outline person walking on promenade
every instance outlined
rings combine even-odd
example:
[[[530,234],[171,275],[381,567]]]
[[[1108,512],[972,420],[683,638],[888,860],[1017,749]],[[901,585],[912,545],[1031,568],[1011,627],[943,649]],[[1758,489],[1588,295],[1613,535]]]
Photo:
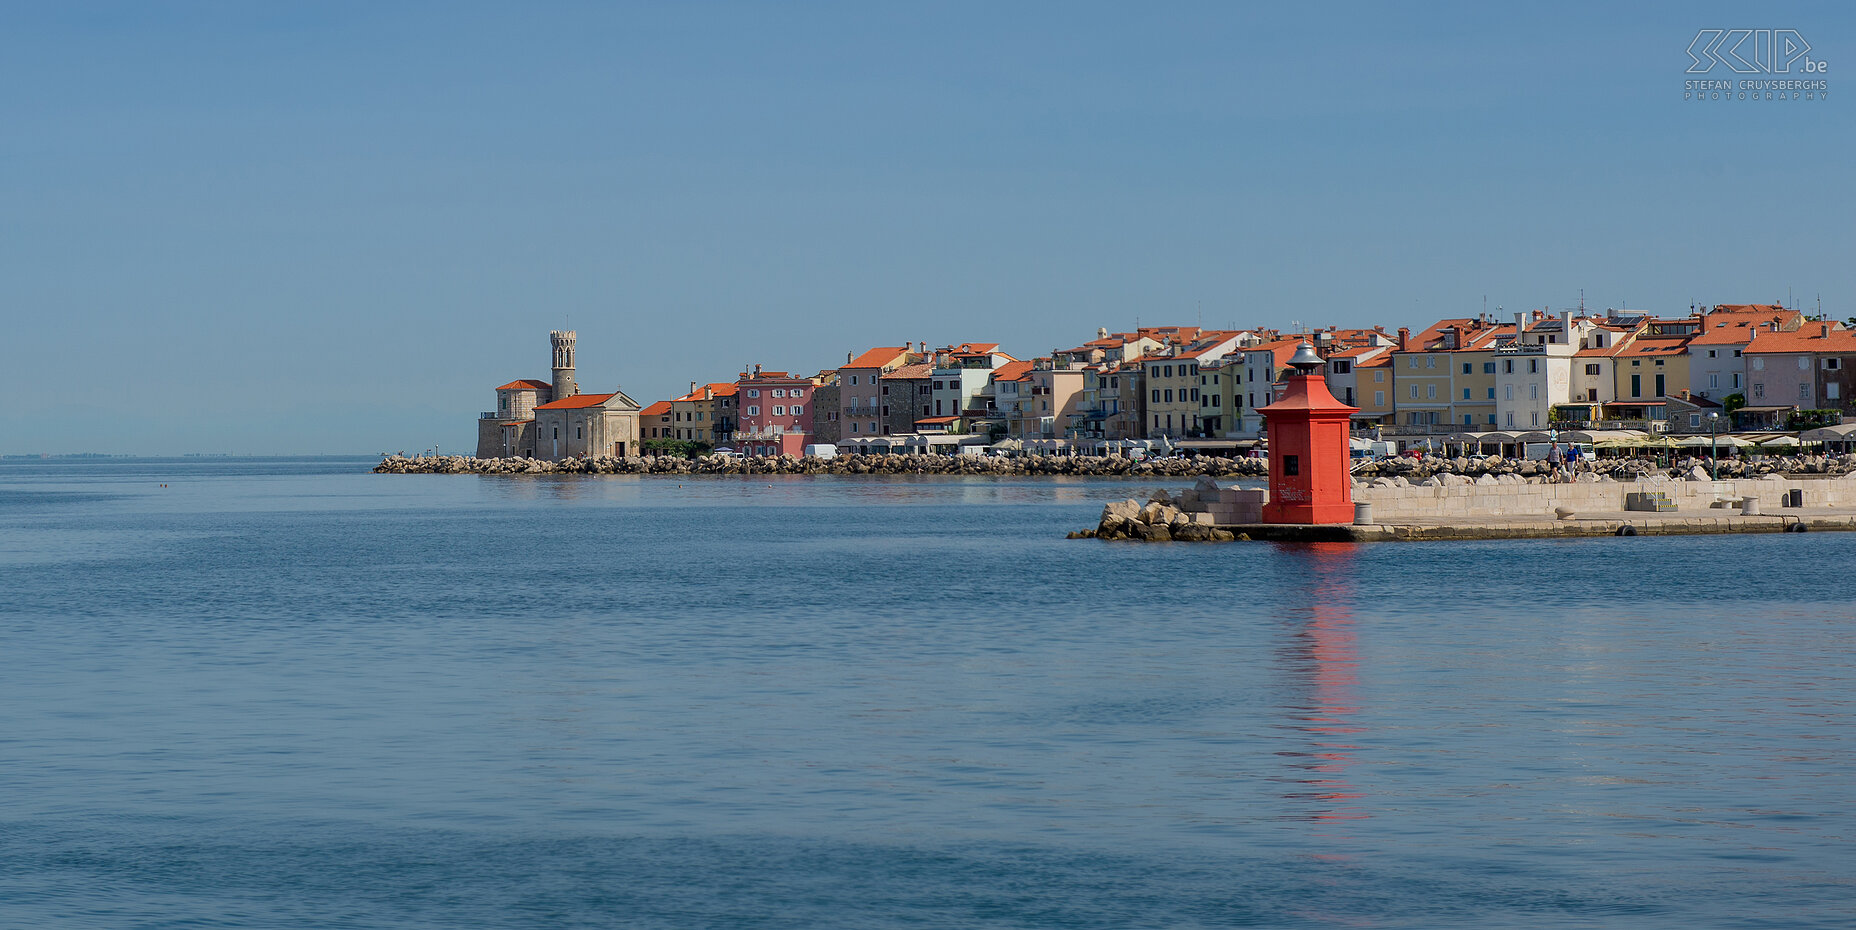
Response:
[[[1556,441],[1551,444],[1548,454],[1549,473],[1555,481],[1559,480],[1562,454]]]

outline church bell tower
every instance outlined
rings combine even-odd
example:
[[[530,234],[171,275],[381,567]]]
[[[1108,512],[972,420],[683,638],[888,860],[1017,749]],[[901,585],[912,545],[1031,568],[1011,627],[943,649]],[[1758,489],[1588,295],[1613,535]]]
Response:
[[[575,376],[575,344],[576,332],[570,331],[551,331],[553,382],[553,400],[560,400],[579,394]]]

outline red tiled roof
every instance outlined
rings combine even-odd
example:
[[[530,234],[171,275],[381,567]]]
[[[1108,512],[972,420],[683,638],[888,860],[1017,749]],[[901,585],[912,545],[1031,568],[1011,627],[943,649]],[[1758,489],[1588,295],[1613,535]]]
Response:
[[[533,379],[520,379],[498,387],[494,390],[552,390],[552,383]]]
[[[1824,328],[1832,324],[1808,322],[1801,329],[1791,332],[1760,332],[1745,351],[1749,354],[1784,352],[1794,353],[1807,352],[1856,353],[1856,330]]]
[[[1746,343],[1753,339],[1760,328],[1760,321],[1755,319],[1737,319],[1714,327],[1692,339],[1689,345],[1736,345]]]
[[[667,416],[671,410],[671,401],[658,401],[640,411],[640,417]]]
[[[1653,336],[1640,337],[1632,342],[1620,352],[1616,353],[1618,357],[1627,357],[1672,356],[1684,352],[1691,337],[1684,335],[1659,337]]]
[[[889,367],[907,355],[909,351],[906,345],[896,347],[877,347],[868,350],[843,366],[843,368],[855,368],[860,369]]]
[[[922,424],[941,424],[954,422],[960,418],[957,416],[943,416],[941,417],[923,418],[915,421],[915,423]]]
[[[1005,381],[1015,381],[1027,378],[1034,364],[1031,360],[1009,362],[993,371],[992,380],[996,382]]]
[[[536,410],[577,409],[598,406],[615,396],[615,392],[604,394],[582,394],[536,406]]]
[[[929,363],[917,363],[898,367],[888,372],[883,376],[885,380],[900,379],[915,379],[931,377],[934,366]]]

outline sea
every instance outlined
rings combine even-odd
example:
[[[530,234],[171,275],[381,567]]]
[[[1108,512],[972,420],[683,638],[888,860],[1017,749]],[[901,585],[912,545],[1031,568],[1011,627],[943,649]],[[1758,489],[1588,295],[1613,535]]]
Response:
[[[371,475],[372,458],[259,459],[12,460],[0,464],[0,927],[30,928],[901,928],[1849,927],[1856,924],[1856,533],[1356,544],[1140,544],[1064,538],[1153,483],[1039,478]]]

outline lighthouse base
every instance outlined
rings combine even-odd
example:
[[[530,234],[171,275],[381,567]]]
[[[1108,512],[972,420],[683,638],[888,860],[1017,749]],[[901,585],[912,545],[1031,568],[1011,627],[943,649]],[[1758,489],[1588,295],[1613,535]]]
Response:
[[[1264,523],[1312,525],[1325,524],[1352,524],[1355,515],[1352,500],[1325,502],[1278,502],[1273,500],[1262,507],[1261,516]]]

